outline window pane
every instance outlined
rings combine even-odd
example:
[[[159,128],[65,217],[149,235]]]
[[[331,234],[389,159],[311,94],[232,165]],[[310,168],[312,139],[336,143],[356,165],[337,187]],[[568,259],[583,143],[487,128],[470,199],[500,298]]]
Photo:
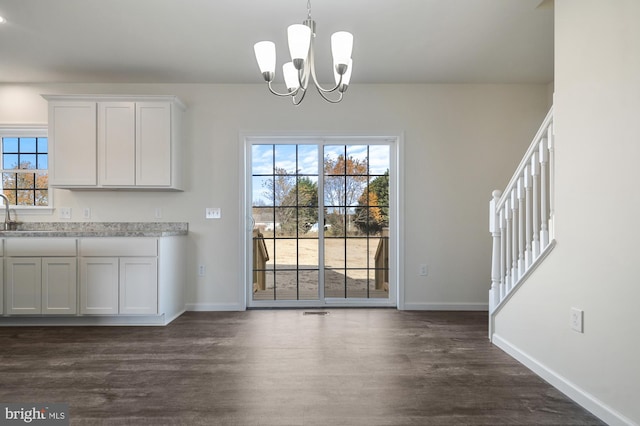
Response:
[[[18,138],[10,137],[6,137],[2,139],[3,145],[3,153],[17,153],[18,151]]]
[[[345,281],[346,275],[344,270],[334,269],[325,269],[325,297],[332,298],[345,298]]]
[[[17,205],[34,205],[34,191],[28,190],[18,190],[17,193]]]
[[[325,266],[332,269],[337,268],[345,268],[345,239],[341,238],[325,238],[324,242],[325,258]]]
[[[271,174],[273,173],[273,145],[252,145],[252,174],[256,175]]]
[[[299,174],[306,175],[318,175],[318,145],[300,145],[298,148],[298,166]]]
[[[318,196],[317,177],[299,177],[297,183],[297,205],[309,207],[318,205]]]
[[[369,173],[373,175],[381,175],[389,172],[390,164],[390,147],[386,145],[373,145],[369,147],[370,156],[369,169]]]
[[[20,189],[30,189],[35,188],[35,174],[33,173],[18,173],[17,176],[17,188]]]
[[[36,190],[35,193],[36,200],[35,201],[35,205],[40,206],[47,206],[48,204],[48,191],[46,190]]]
[[[18,155],[16,154],[3,154],[3,169],[17,169],[18,167]]]
[[[252,179],[252,206],[274,206],[273,177],[259,176],[254,176]]]
[[[345,181],[345,177],[335,176],[325,176],[324,191],[324,202],[326,207],[335,206],[344,206],[346,201]]]
[[[2,173],[2,180],[3,184],[2,186],[5,190],[8,189],[16,189],[17,175],[16,173]]]
[[[19,158],[20,158],[20,162],[19,167],[21,169],[35,169],[36,167],[36,154],[21,154]]]
[[[9,199],[9,204],[11,205],[15,205],[16,203],[16,194],[14,190],[5,190],[7,189],[3,190],[4,195]]]
[[[36,168],[39,169],[48,169],[48,155],[46,154],[38,154],[37,157],[37,163]]]
[[[36,138],[20,138],[19,141],[19,149],[21,153],[35,153],[36,151]]]
[[[275,145],[275,174],[294,174],[297,172],[296,151],[296,145]]]
[[[275,229],[277,237],[293,237],[297,236],[298,225],[297,208],[276,208],[276,220]]]
[[[48,174],[46,173],[37,173],[36,176],[35,187],[38,189],[47,189],[48,187]]]
[[[47,153],[48,151],[48,138],[44,137],[42,137],[37,139],[37,152],[40,153]]]
[[[367,146],[361,146],[347,146],[347,169],[346,174],[356,175],[365,174],[368,172]]]

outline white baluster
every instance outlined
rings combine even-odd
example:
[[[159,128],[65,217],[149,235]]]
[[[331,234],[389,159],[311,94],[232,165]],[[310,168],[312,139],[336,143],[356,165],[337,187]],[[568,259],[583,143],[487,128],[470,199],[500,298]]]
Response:
[[[525,164],[524,171],[525,203],[525,234],[526,238],[525,245],[525,270],[528,270],[532,263],[532,213],[531,215],[532,207],[532,179],[530,167],[530,164]]]
[[[511,245],[512,253],[511,252],[512,258],[512,283],[511,288],[517,283],[519,279],[518,262],[518,205],[516,197],[516,192],[517,191],[513,190],[510,195],[511,195],[510,199],[512,215],[512,241]]]
[[[538,152],[533,152],[531,159],[532,192],[532,260],[535,261],[538,257],[540,253],[539,235],[540,225],[539,216],[540,218],[539,201],[540,198],[539,183],[540,166]]]
[[[506,293],[505,295],[509,293],[512,287],[513,280],[512,269],[511,267],[512,263],[512,252],[511,248],[512,244],[512,218],[511,199],[512,198],[508,197],[505,202],[504,207],[505,218],[506,222],[505,226],[506,230],[506,238],[505,263],[506,279],[505,281]]]
[[[540,194],[541,192],[540,201],[540,249],[544,250],[547,246],[549,242],[548,225],[548,204],[547,206],[548,190],[547,172],[548,158],[547,139],[545,136],[540,142],[539,147],[540,169]]]
[[[507,281],[508,277],[507,258],[507,241],[505,212],[505,208],[504,204],[500,209],[499,216],[499,220],[501,236],[501,245],[500,268],[501,273],[500,292],[500,299],[501,301],[506,297],[507,293]]]
[[[519,278],[524,273],[525,269],[525,196],[523,176],[521,176],[517,182],[518,216],[518,266]]]
[[[554,171],[555,168],[554,163],[554,123],[555,122],[551,121],[547,130],[547,134],[548,144],[547,148],[549,153],[549,163],[548,167],[549,179],[549,224],[548,228],[550,239],[553,239],[555,234],[554,229],[554,190],[555,186]]]
[[[492,194],[492,199],[490,202],[490,226],[489,226],[493,241],[492,268],[491,272],[490,303],[490,311],[491,313],[500,302],[500,256],[501,258],[500,249],[500,232],[496,210],[496,206],[502,192],[496,189]]]

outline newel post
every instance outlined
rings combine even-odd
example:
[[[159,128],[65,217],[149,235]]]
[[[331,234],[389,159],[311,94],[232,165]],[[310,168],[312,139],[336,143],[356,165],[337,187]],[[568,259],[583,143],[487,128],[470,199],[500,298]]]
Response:
[[[489,227],[493,242],[492,255],[491,284],[490,291],[489,310],[491,313],[500,302],[500,287],[501,273],[500,269],[501,261],[501,229],[498,219],[497,204],[502,194],[501,190],[494,190],[492,194],[492,199],[490,202],[490,212],[489,216],[490,220]]]

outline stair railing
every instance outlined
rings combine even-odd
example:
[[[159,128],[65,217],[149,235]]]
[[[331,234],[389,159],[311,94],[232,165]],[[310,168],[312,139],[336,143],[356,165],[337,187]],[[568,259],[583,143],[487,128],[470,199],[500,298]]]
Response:
[[[516,289],[551,250],[555,243],[553,237],[553,207],[554,155],[553,108],[551,108],[512,178],[504,191],[497,190],[493,191],[490,203],[490,220],[489,229],[493,239],[491,281],[489,296],[489,311],[491,315],[504,304]]]

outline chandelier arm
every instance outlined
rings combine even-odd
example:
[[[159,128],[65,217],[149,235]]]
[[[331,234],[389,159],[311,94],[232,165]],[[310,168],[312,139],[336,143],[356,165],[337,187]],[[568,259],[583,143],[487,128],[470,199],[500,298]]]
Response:
[[[314,47],[313,40],[310,47],[309,60],[309,66],[314,83],[317,88],[319,93],[328,93],[333,92],[339,88],[342,83],[342,75],[340,75],[340,79],[336,86],[330,89],[326,89],[321,86],[318,81],[316,75],[314,57]],[[328,100],[324,95],[323,97]]]
[[[297,101],[295,96],[291,96],[292,101],[293,105],[298,106],[303,100],[305,96],[307,91],[306,90],[302,90],[302,92],[298,100]]]
[[[271,93],[278,96],[284,97],[291,96],[295,96],[301,88],[296,88],[296,89],[292,91],[288,91],[287,93],[280,93],[274,90],[272,86],[272,82],[270,80],[268,83],[268,88]]]
[[[339,97],[336,99],[332,99],[330,98],[321,90],[319,86],[316,86],[318,90],[318,92],[324,100],[330,103],[334,103],[333,104],[341,102],[343,98],[343,92],[339,92]]]

